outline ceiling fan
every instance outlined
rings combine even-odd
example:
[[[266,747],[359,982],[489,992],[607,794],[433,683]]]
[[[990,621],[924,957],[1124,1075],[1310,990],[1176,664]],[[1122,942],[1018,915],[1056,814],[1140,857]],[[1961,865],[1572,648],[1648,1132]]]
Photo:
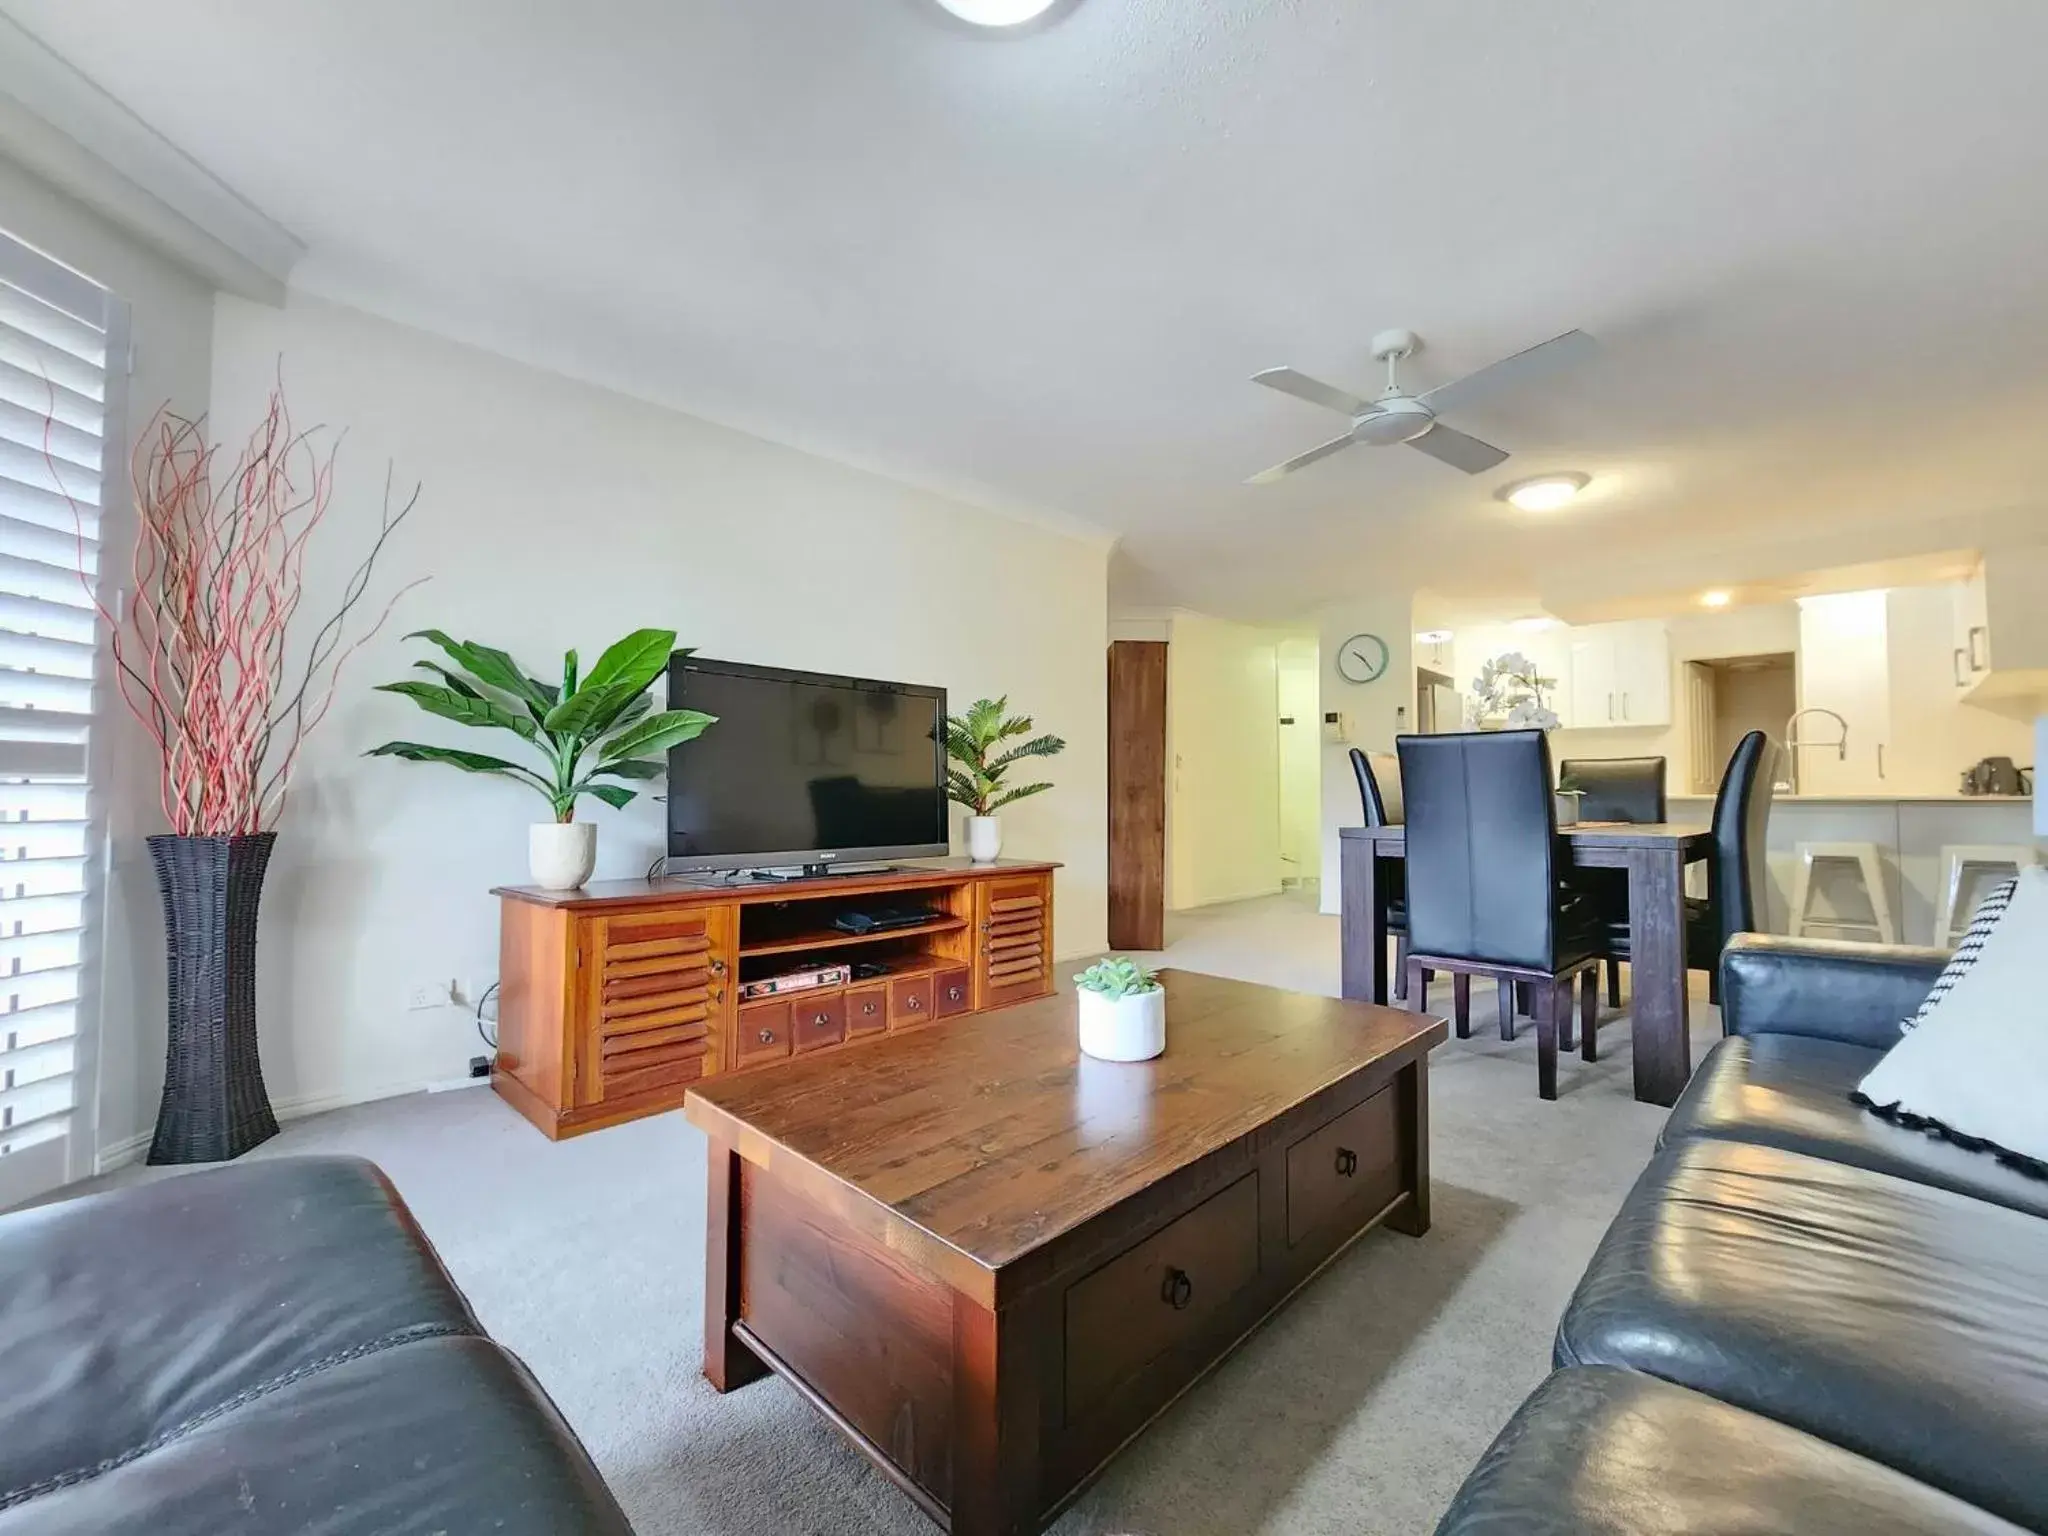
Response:
[[[1371,402],[1282,366],[1255,374],[1254,381],[1352,418],[1344,434],[1251,477],[1247,484],[1269,484],[1356,443],[1377,447],[1404,443],[1469,474],[1486,473],[1510,457],[1506,451],[1440,423],[1438,415],[1502,387],[1523,383],[1550,369],[1587,359],[1598,350],[1592,336],[1574,329],[1421,395],[1411,395],[1399,386],[1398,365],[1422,347],[1420,337],[1408,330],[1387,330],[1373,338],[1371,355],[1387,364],[1387,388]]]

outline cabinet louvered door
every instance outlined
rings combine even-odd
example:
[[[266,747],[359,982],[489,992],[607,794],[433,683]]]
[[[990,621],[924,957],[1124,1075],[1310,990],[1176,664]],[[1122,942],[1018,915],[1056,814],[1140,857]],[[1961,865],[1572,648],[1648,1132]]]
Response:
[[[976,1008],[994,1008],[1040,996],[1051,990],[1052,891],[1049,877],[1036,875],[979,882],[977,900]]]
[[[688,1084],[720,1068],[727,1039],[736,915],[730,907],[628,913],[588,919],[578,961],[586,968],[591,1027],[585,1031],[577,1096],[580,1107],[661,1093],[680,1103]]]

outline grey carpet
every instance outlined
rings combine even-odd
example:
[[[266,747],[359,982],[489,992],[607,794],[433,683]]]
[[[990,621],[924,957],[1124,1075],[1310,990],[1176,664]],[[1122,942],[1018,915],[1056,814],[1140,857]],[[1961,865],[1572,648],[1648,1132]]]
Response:
[[[1664,1112],[1631,1100],[1627,1022],[1608,1016],[1598,1065],[1562,1060],[1558,1102],[1537,1100],[1532,1032],[1510,1045],[1496,1038],[1491,1001],[1475,997],[1475,1039],[1449,1041],[1433,1058],[1434,1229],[1422,1240],[1372,1233],[1159,1422],[1052,1528],[1062,1536],[1128,1532],[1157,1536],[1328,1536],[1427,1532],[1493,1434],[1546,1371],[1552,1330],[1583,1264],[1650,1151]],[[394,1099],[296,1122],[254,1156],[340,1151],[368,1155],[388,1171],[491,1331],[528,1362],[582,1437],[643,1536],[926,1536],[932,1527],[783,1383],[770,1378],[721,1399],[700,1378],[704,1144],[678,1113],[551,1145],[485,1090]],[[1336,991],[1337,927],[1296,898],[1275,898],[1176,919],[1167,958],[1176,965],[1311,991]],[[1695,996],[1695,1057],[1718,1033],[1711,1010]]]

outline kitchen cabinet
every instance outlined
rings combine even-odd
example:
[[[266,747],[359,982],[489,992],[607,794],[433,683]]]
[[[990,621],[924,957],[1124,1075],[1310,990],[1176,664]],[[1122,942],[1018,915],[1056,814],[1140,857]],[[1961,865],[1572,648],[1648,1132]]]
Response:
[[[1891,678],[1887,592],[1874,590],[1800,599],[1799,699],[1802,710],[1831,710],[1844,724],[1818,714],[1801,714],[1794,731],[1797,792],[1808,795],[1875,794],[1886,789],[1886,756],[1891,735]]]
[[[1671,664],[1668,631],[1662,623],[1640,622],[1587,626],[1570,631],[1568,708],[1562,711],[1565,725],[1574,729],[1668,727],[1672,718]]]
[[[1957,586],[1954,592],[1954,638],[1952,664],[1953,680],[1957,690],[1967,692],[1991,670],[1988,595],[1984,562],[1979,560],[1967,580]]]

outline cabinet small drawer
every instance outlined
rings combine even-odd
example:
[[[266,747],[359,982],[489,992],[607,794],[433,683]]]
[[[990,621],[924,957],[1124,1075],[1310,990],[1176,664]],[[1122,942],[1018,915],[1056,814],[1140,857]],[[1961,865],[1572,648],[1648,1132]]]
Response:
[[[886,1028],[888,1020],[888,1001],[886,985],[879,982],[869,986],[850,988],[844,993],[844,1001],[847,1035],[854,1036],[881,1031]]]
[[[930,1022],[936,1017],[935,1013],[932,976],[927,974],[896,979],[888,983],[888,1019],[891,1028],[913,1027]]]
[[[787,1000],[741,1010],[737,1030],[737,1054],[740,1065],[744,1066],[789,1056],[791,1048],[792,1006]]]
[[[1321,1232],[1334,1237],[1371,1219],[1400,1192],[1402,1172],[1395,1095],[1388,1087],[1292,1144],[1287,1152],[1287,1229],[1290,1248]]]
[[[1076,1283],[1066,1291],[1064,1359],[1066,1423],[1073,1426],[1104,1405],[1117,1389],[1172,1349],[1201,1344],[1234,1299],[1256,1280],[1258,1273],[1258,1176],[1254,1171]]]
[[[792,999],[789,1005],[792,1014],[791,1043],[793,1052],[800,1053],[840,1043],[845,1039],[847,1019],[844,993],[835,992],[816,996],[800,996]]]
[[[971,971],[965,966],[939,972],[933,977],[934,1012],[937,1017],[948,1018],[971,1011],[972,1007]]]

